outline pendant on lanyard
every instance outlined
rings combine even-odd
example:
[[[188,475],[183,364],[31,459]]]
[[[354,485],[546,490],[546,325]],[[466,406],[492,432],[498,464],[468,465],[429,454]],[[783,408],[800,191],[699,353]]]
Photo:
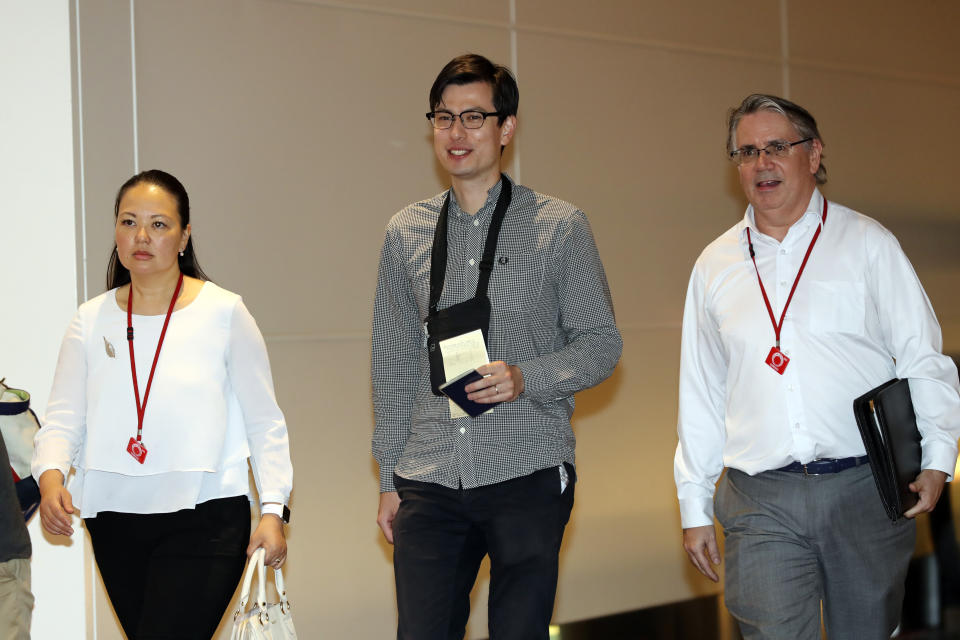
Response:
[[[775,344],[770,350],[764,363],[782,376],[790,360],[789,357],[780,350],[780,335],[786,313],[806,264],[821,232],[826,220],[828,204],[826,198],[824,198],[822,221],[815,232],[804,257],[786,302],[783,308],[779,322],[777,322],[760,276],[756,261],[749,227],[746,228],[750,256],[753,262],[757,273],[759,286],[775,332]]]
[[[134,392],[136,402],[138,423],[136,436],[130,438],[126,450],[138,463],[143,464],[148,451],[142,441],[142,432],[145,410],[158,360],[169,322],[183,282],[183,274],[180,273],[176,287],[170,302],[156,350],[142,403],[140,397],[138,385],[133,342],[134,336],[132,321],[132,310],[133,286],[131,281],[127,304],[127,334]]]

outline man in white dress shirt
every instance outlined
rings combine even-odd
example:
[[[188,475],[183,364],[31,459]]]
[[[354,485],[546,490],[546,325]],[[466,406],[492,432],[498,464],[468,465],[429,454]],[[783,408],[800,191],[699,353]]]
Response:
[[[821,160],[823,144],[814,118],[802,107],[776,96],[750,95],[730,114],[727,146],[749,204],[743,220],[711,243],[698,258],[689,283],[684,312],[679,397],[679,441],[674,464],[686,553],[696,569],[716,582],[719,554],[714,525],[714,507],[725,536],[725,599],[745,638],[820,639],[821,608],[829,638],[887,639],[898,623],[908,562],[914,547],[915,515],[932,510],[955,467],[960,426],[960,393],[956,365],[941,353],[941,333],[934,312],[912,267],[893,235],[876,221],[825,199],[817,187],[827,180]],[[881,503],[852,412],[852,400],[893,377],[908,378],[922,438],[922,470],[911,486],[920,502],[892,525]]]

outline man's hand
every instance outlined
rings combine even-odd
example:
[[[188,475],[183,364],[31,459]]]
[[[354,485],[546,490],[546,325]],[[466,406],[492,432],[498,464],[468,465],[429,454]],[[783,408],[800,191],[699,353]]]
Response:
[[[468,400],[483,404],[498,402],[510,402],[516,399],[524,390],[523,374],[516,365],[509,365],[502,361],[497,361],[478,367],[477,372],[486,377],[466,386],[465,389],[468,393]]]
[[[384,492],[380,494],[380,498],[377,522],[380,527],[387,542],[391,544],[394,544],[393,523],[401,501],[396,491],[392,492]]]
[[[699,572],[714,582],[718,582],[720,578],[711,564],[719,566],[721,561],[715,533],[714,525],[705,526],[683,529],[683,545],[691,562]]]
[[[937,503],[945,485],[947,474],[938,470],[924,469],[909,486],[910,491],[919,494],[918,504],[903,514],[908,518],[912,518],[921,513],[932,511]]]
[[[41,500],[39,509],[43,528],[51,534],[71,536],[74,531],[72,527],[72,515],[74,511],[71,494],[63,485],[64,475],[58,470],[50,469],[41,474],[38,484],[41,494]]]

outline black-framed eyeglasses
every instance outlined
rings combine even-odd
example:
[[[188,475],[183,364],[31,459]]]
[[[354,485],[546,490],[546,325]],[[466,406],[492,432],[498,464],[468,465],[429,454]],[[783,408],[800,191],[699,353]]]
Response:
[[[435,129],[449,129],[453,124],[456,118],[459,118],[464,128],[469,129],[477,129],[481,128],[488,117],[495,116],[499,116],[501,112],[486,112],[478,110],[467,110],[457,114],[447,111],[438,110],[426,113],[426,117],[431,123]]]
[[[765,152],[768,156],[773,156],[781,158],[788,156],[792,148],[797,145],[811,141],[814,137],[808,137],[795,142],[777,141],[772,142],[764,148],[759,148],[752,146],[746,146],[730,152],[729,156],[732,161],[739,166],[745,164],[751,164],[759,158],[761,152]]]

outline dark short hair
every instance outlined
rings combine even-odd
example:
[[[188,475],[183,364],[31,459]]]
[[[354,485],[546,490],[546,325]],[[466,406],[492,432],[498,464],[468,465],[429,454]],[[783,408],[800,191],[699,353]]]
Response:
[[[471,53],[456,57],[446,64],[437,77],[429,92],[429,109],[434,110],[441,104],[443,92],[450,85],[461,85],[484,81],[492,87],[494,109],[499,113],[497,126],[502,125],[508,116],[516,116],[519,102],[519,88],[513,75],[507,67],[495,64],[483,56]]]
[[[752,94],[744,99],[739,106],[730,110],[728,124],[727,151],[732,153],[736,148],[736,129],[742,117],[762,111],[770,111],[778,113],[786,117],[796,129],[801,138],[812,138],[820,141],[822,146],[823,141],[814,118],[806,109],[790,101],[780,97],[766,94]],[[822,161],[823,156],[821,152],[821,162],[814,176],[817,184],[821,185],[827,182],[827,170]]]
[[[151,169],[137,174],[128,179],[120,188],[116,196],[114,214],[117,220],[121,199],[129,189],[139,184],[150,184],[160,187],[174,198],[181,227],[185,228],[190,222],[190,207],[188,194],[181,182],[173,175],[161,170]],[[196,258],[192,235],[188,240],[182,256],[178,257],[179,270],[185,275],[205,281],[209,279],[200,266]],[[131,278],[128,270],[120,261],[115,243],[108,263],[107,276],[107,288],[112,289],[129,283]]]

